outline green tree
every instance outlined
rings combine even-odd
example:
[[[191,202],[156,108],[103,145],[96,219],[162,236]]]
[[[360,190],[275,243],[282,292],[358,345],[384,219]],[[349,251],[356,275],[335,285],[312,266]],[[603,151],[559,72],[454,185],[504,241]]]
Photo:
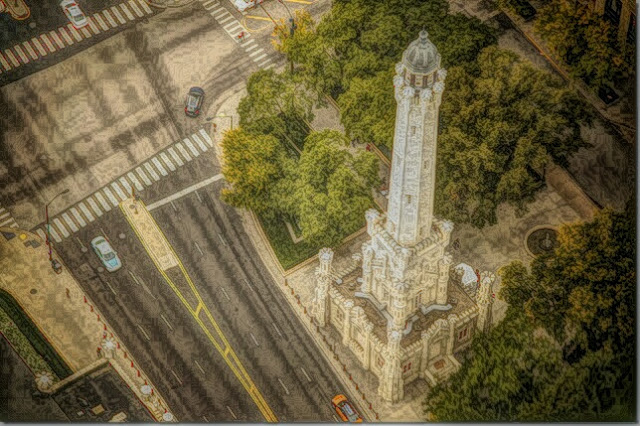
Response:
[[[574,0],[552,0],[539,10],[538,18],[534,25],[535,31],[545,39],[556,53],[570,65],[570,71],[573,77],[581,78],[595,89],[607,84],[613,84],[615,80],[625,79],[635,75],[634,64],[620,44],[617,35],[617,29],[595,11],[591,4]],[[629,46],[631,50],[635,51],[635,46]]]
[[[288,210],[295,213],[306,241],[310,244],[334,247],[345,237],[363,225],[364,212],[372,206],[372,186],[379,184],[377,159],[371,152],[361,152],[354,156],[347,148],[348,140],[341,132],[330,130],[312,132],[305,141],[305,147],[296,166],[278,188],[278,192],[282,198],[287,198],[285,194],[289,192],[289,200],[286,204]]]
[[[513,53],[490,45],[479,55],[475,69],[453,67],[449,71],[440,113],[442,132],[439,138],[437,176],[436,206],[438,214],[460,223],[469,223],[478,227],[496,223],[496,207],[504,201],[514,206],[520,214],[526,211],[526,204],[532,201],[536,193],[543,185],[543,171],[549,155],[556,163],[567,165],[567,157],[586,144],[580,136],[580,124],[591,124],[591,117],[584,103],[559,80],[542,71],[536,69]]]
[[[273,202],[272,191],[275,186],[284,176],[283,170],[281,166],[286,160],[287,154],[281,143],[274,136],[248,133],[241,128],[237,128],[226,132],[222,141],[224,164],[222,171],[229,186],[222,190],[222,200],[236,207],[246,208],[265,215],[274,215],[278,210],[278,204]]]
[[[246,132],[260,134],[271,134],[286,144],[293,144],[300,148],[309,131],[309,124],[313,119],[312,111],[314,100],[313,95],[306,87],[302,79],[288,73],[277,73],[272,70],[261,70],[252,74],[247,83],[247,94],[240,102],[238,109],[240,124]]]

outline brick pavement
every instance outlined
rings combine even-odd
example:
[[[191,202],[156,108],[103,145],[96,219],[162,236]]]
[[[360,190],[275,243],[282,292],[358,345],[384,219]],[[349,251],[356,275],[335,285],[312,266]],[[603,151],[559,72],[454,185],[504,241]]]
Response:
[[[71,376],[59,382],[54,382],[51,389],[42,389],[45,393],[59,387],[76,377],[102,357],[107,358],[129,386],[157,420],[162,420],[167,404],[155,390],[151,396],[142,393],[142,386],[148,384],[154,389],[149,378],[143,372],[140,365],[135,361],[91,300],[85,295],[77,282],[65,266],[60,274],[56,274],[52,269],[48,259],[48,251],[44,240],[37,234],[13,228],[0,228],[0,287],[11,294],[40,329],[42,333],[74,372]],[[54,249],[53,254],[54,259],[59,259]]]

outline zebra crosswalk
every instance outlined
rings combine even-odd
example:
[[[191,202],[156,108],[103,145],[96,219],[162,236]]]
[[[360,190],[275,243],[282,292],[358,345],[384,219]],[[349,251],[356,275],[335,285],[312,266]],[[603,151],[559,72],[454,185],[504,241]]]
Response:
[[[142,191],[147,187],[167,176],[213,147],[213,141],[203,128],[188,137],[176,142],[135,168],[118,177],[81,201],[70,207],[49,220],[50,234],[53,240],[59,242],[77,232],[107,212],[118,207],[119,203],[132,195],[134,191]],[[35,232],[45,239],[47,231],[46,225],[43,224],[36,228]],[[4,209],[0,208],[0,226],[2,226],[3,214]],[[186,151],[185,146],[191,151],[192,156]]]
[[[268,56],[266,51],[255,42],[246,28],[238,21],[234,17],[226,8],[222,6],[219,0],[200,0],[203,6],[231,38],[241,46],[249,55],[253,61],[259,68],[268,69],[276,65]]]
[[[15,220],[11,215],[9,211],[2,207],[0,207],[0,228],[3,227],[10,227],[17,228],[18,226],[17,222]]]

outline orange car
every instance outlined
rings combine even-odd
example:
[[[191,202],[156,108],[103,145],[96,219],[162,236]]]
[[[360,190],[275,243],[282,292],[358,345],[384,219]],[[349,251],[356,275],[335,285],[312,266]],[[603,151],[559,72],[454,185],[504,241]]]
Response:
[[[358,423],[362,423],[363,419],[344,395],[341,394],[336,396],[332,399],[332,403],[337,413],[343,421],[348,422]]]

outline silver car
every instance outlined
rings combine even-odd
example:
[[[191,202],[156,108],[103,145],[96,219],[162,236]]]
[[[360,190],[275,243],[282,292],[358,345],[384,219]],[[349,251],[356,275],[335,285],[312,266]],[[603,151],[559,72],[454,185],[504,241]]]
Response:
[[[84,27],[89,23],[85,15],[74,0],[64,0],[59,3],[65,14],[73,26],[77,29]]]
[[[96,254],[100,259],[104,265],[107,271],[113,272],[121,268],[122,264],[116,253],[108,242],[104,237],[100,236],[95,238],[91,241],[91,245],[93,249]]]

